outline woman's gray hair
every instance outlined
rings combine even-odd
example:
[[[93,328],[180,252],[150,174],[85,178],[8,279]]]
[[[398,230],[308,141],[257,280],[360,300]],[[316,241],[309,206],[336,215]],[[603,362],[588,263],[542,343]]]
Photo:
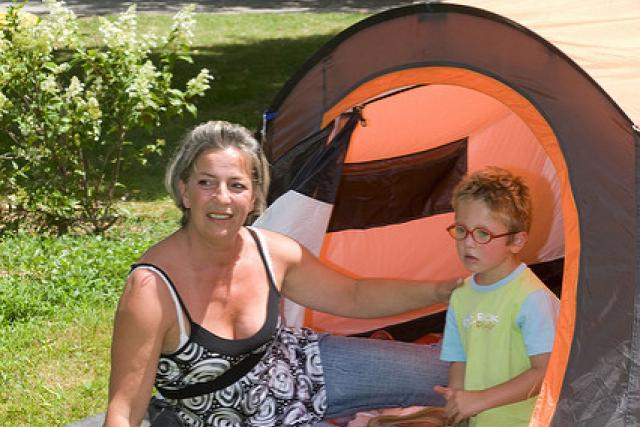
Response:
[[[262,213],[266,206],[266,199],[270,180],[268,163],[259,143],[253,136],[249,130],[242,126],[224,121],[209,121],[195,127],[184,137],[167,168],[165,176],[165,186],[176,205],[182,212],[181,226],[187,225],[189,218],[189,210],[183,205],[179,182],[187,182],[194,169],[195,162],[202,153],[208,150],[223,150],[229,148],[235,148],[246,155],[251,165],[251,175],[255,200],[253,210],[247,218],[247,223],[251,223],[254,219]]]

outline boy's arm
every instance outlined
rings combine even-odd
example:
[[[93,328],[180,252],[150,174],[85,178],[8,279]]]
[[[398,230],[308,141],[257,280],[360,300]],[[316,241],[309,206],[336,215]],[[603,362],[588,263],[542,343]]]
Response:
[[[546,370],[550,355],[550,353],[544,353],[538,355],[530,356],[531,368],[510,380],[479,392],[481,394],[482,408],[479,412],[496,407],[505,405],[525,400],[539,394]]]
[[[451,362],[449,366],[449,372],[448,374],[449,378],[448,387],[450,388],[464,390],[464,378],[465,374],[466,362]]]
[[[464,391],[464,382],[466,362],[452,362],[449,367],[448,384],[448,389],[454,391]],[[447,403],[445,409],[446,415],[448,420],[454,420],[456,415],[458,412],[457,408],[455,407],[456,403],[454,399],[447,398]],[[450,395],[452,393],[446,393]]]
[[[448,373],[448,387],[438,386],[434,386],[434,391],[442,395],[447,400],[445,411],[448,421],[447,425],[455,419],[458,412],[456,397],[460,392],[464,391],[464,381],[466,362],[450,362]]]

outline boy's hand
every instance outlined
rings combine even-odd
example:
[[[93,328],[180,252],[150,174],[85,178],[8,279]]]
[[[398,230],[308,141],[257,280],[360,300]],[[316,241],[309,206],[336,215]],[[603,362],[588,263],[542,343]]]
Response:
[[[468,418],[476,415],[484,410],[482,398],[482,391],[470,391],[440,386],[435,386],[434,391],[442,395],[447,401],[446,408],[447,421],[448,425],[458,423]]]

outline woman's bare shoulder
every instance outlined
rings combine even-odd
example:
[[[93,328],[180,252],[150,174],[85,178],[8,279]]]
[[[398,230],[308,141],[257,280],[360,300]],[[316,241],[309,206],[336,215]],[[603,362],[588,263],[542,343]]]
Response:
[[[178,233],[176,232],[154,244],[145,251],[135,263],[145,263],[159,266],[170,260],[175,259],[176,255],[181,253],[181,249],[179,248],[180,240],[177,235]]]
[[[175,311],[170,293],[160,276],[149,269],[140,268],[132,271],[128,278],[118,304],[116,312],[116,325],[120,325],[119,330],[122,336],[135,336],[138,343],[147,340],[152,340],[165,335],[175,322]]]
[[[154,300],[160,302],[164,300],[163,296],[166,292],[162,291],[166,287],[160,275],[156,272],[147,268],[135,268],[129,275],[127,279],[121,299],[133,301],[140,300],[141,303],[150,302]]]
[[[265,229],[258,229],[258,231],[265,239],[272,257],[279,259],[283,259],[298,258],[303,250],[301,245],[295,240],[287,236],[277,232]]]

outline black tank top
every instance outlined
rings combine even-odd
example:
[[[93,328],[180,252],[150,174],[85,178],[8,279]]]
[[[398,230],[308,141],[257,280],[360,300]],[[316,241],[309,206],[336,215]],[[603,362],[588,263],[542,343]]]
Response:
[[[266,320],[260,330],[250,337],[235,340],[223,338],[211,332],[193,321],[175,286],[167,274],[162,269],[152,264],[141,263],[132,265],[132,271],[139,268],[147,268],[159,274],[175,293],[176,297],[190,324],[190,332],[188,341],[173,353],[161,355],[158,372],[164,378],[168,367],[179,367],[180,375],[171,375],[172,380],[168,382],[156,382],[156,386],[162,389],[178,390],[192,383],[201,383],[205,380],[197,367],[212,365],[203,362],[208,360],[216,365],[215,369],[205,375],[211,381],[230,369],[252,354],[264,353],[265,347],[272,343],[278,324],[278,319],[280,295],[275,285],[270,260],[265,253],[263,246],[255,231],[249,228],[250,233],[255,240],[264,266],[269,285]],[[197,354],[198,358],[192,359],[192,354]]]

